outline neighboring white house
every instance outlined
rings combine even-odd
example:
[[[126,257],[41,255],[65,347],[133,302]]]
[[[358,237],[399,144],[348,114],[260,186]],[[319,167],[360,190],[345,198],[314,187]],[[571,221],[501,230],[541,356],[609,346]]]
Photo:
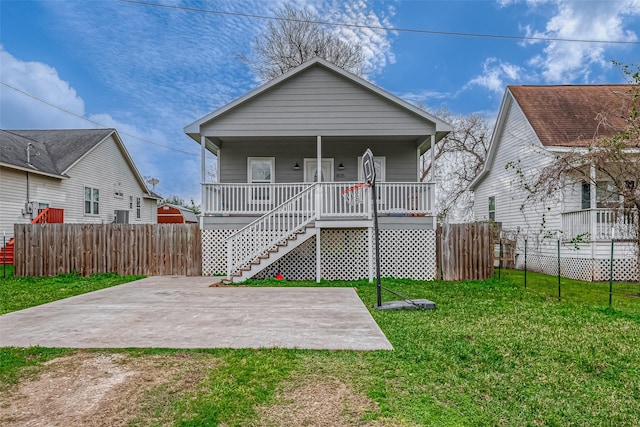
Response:
[[[281,273],[288,279],[344,279],[373,278],[373,226],[369,188],[349,189],[363,180],[362,155],[368,147],[372,150],[377,171],[378,207],[380,213],[381,275],[432,280],[436,276],[434,182],[420,182],[420,156],[452,129],[447,123],[324,60],[317,58],[303,64],[185,127],[185,132],[202,146],[202,204],[203,274],[229,273],[235,281]],[[206,150],[214,154],[218,162],[218,183],[207,183]]]
[[[611,229],[616,228],[616,239],[630,239],[636,225],[602,205],[602,199],[607,179],[592,167],[591,175],[598,184],[579,181],[569,176],[562,177],[568,184],[545,202],[525,203],[527,193],[522,183],[529,182],[558,156],[571,150],[584,149],[597,137],[611,136],[623,129],[630,111],[632,85],[569,85],[565,86],[508,86],[502,102],[484,170],[471,184],[474,195],[474,216],[476,220],[492,220],[500,223],[505,234],[518,243],[514,253],[516,266],[522,269],[524,262],[524,240],[527,240],[527,268],[549,274],[557,274],[557,240],[561,239],[561,275],[584,280],[604,280],[608,278],[611,241]],[[635,280],[637,275],[635,263],[635,245],[623,241],[616,243],[614,280]],[[570,241],[580,235],[587,236],[587,242],[575,244]]]
[[[149,191],[117,132],[113,129],[80,129],[76,130],[0,130],[0,232],[12,237],[14,223],[28,223],[36,217],[40,210],[50,207],[64,210],[64,223],[103,223],[124,222],[133,224],[140,223],[157,223],[157,196]]]

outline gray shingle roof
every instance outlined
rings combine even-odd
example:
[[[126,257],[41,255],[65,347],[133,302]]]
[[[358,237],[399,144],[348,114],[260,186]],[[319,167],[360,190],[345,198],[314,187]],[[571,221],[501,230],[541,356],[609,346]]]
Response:
[[[72,129],[70,130],[0,130],[0,162],[22,168],[28,168],[40,172],[63,177],[68,168],[116,130],[112,129]],[[29,151],[29,160],[26,156]]]

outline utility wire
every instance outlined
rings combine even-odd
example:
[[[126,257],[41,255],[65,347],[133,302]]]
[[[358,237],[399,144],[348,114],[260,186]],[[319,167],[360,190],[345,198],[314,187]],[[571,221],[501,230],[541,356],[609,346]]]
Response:
[[[0,84],[15,91],[33,99],[52,107],[78,118],[104,128],[111,128],[111,127],[83,116],[79,115],[59,106],[37,97],[4,82],[0,81]],[[154,142],[126,132],[118,131],[118,133],[140,141],[160,147],[169,150],[197,157],[199,157],[199,154],[194,153],[181,150]]]
[[[533,36],[525,36],[505,35],[482,33],[473,33],[446,31],[441,31],[418,29],[390,27],[371,25],[342,23],[316,20],[305,21],[296,19],[280,18],[272,16],[260,15],[236,12],[223,11],[154,3],[136,0],[119,0],[120,2],[163,8],[213,14],[242,17],[276,21],[305,22],[327,26],[377,30],[410,33],[464,37],[506,39],[532,41],[559,42],[593,43],[608,44],[640,45],[640,41],[626,41],[587,39],[575,39],[551,37]]]

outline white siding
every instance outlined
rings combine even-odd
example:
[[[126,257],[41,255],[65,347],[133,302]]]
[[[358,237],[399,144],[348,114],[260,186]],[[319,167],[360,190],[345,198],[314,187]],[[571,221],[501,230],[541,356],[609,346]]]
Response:
[[[48,204],[51,207],[64,209],[64,223],[111,223],[114,219],[114,210],[129,210],[129,220],[132,224],[157,223],[157,205],[155,200],[143,198],[143,190],[113,138],[109,137],[69,170],[67,179],[57,179],[29,173],[30,201]],[[0,167],[0,234],[4,231],[9,235],[13,236],[13,224],[21,222],[30,222],[32,216],[22,216],[21,212],[26,201],[26,172]],[[84,215],[84,189],[85,185],[100,190],[99,215]],[[141,220],[136,219],[136,197],[141,197]],[[115,197],[116,188],[124,193],[122,198]],[[129,195],[133,196],[133,208],[129,209]],[[33,218],[38,214],[35,210]]]
[[[378,95],[322,67],[312,67],[215,119],[201,127],[202,134],[219,137],[230,136],[311,136],[319,135],[330,136],[366,135],[424,135],[434,133],[435,127],[416,115],[391,103]]]
[[[525,203],[528,193],[522,187],[523,182],[517,171],[524,173],[524,180],[530,182],[550,161],[550,154],[542,147],[519,107],[513,102],[506,113],[504,125],[499,137],[492,143],[497,144],[494,159],[487,174],[474,191],[474,219],[479,220],[488,220],[488,201],[490,196],[495,196],[495,221],[502,223],[503,230],[518,232],[520,236],[528,235],[529,244],[536,244],[542,247],[547,247],[542,238],[543,233],[553,233],[560,229],[560,212],[562,208],[562,198],[559,193],[556,200],[544,203]],[[511,163],[513,167],[507,168]]]
[[[4,234],[8,241],[13,235],[13,224],[29,222],[26,218],[22,216],[21,212],[26,201],[26,172],[0,167],[0,239]],[[3,242],[0,240],[0,246]]]
[[[65,208],[65,222],[74,223],[111,223],[114,218],[114,210],[129,210],[129,222],[133,224],[140,223],[157,223],[157,216],[156,201],[143,198],[143,189],[138,182],[113,137],[109,137],[69,170],[68,175],[71,177],[63,182],[62,191],[66,195]],[[84,186],[100,189],[100,215],[84,215]],[[141,219],[136,219],[136,201],[137,197],[141,198]],[[123,192],[123,198],[115,197],[116,190]],[[129,209],[129,196],[133,196],[133,207]]]

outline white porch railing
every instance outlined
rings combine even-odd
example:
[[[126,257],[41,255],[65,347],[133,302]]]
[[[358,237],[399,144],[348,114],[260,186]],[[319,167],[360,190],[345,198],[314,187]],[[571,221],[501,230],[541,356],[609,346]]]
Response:
[[[227,273],[229,278],[236,271],[246,265],[278,244],[285,241],[291,236],[314,221],[316,214],[316,185],[311,185],[284,203],[249,224],[232,235],[227,242]]]
[[[567,212],[562,214],[562,229],[566,239],[572,239],[580,235],[589,236],[588,239],[593,240],[610,240],[612,236],[612,230],[615,234],[615,239],[636,239],[636,229],[638,222],[638,212],[628,212],[624,213],[616,210],[608,209],[591,209],[586,210]]]
[[[208,215],[263,215],[311,186],[311,183],[289,183],[287,184],[204,184],[203,214]],[[377,184],[378,211],[382,214],[395,215],[412,215],[421,216],[434,214],[434,183],[393,183],[385,182]],[[355,190],[361,192],[358,203],[348,199],[342,192],[358,183],[355,182],[324,182],[319,185],[319,217],[371,217],[371,190],[367,188]]]

